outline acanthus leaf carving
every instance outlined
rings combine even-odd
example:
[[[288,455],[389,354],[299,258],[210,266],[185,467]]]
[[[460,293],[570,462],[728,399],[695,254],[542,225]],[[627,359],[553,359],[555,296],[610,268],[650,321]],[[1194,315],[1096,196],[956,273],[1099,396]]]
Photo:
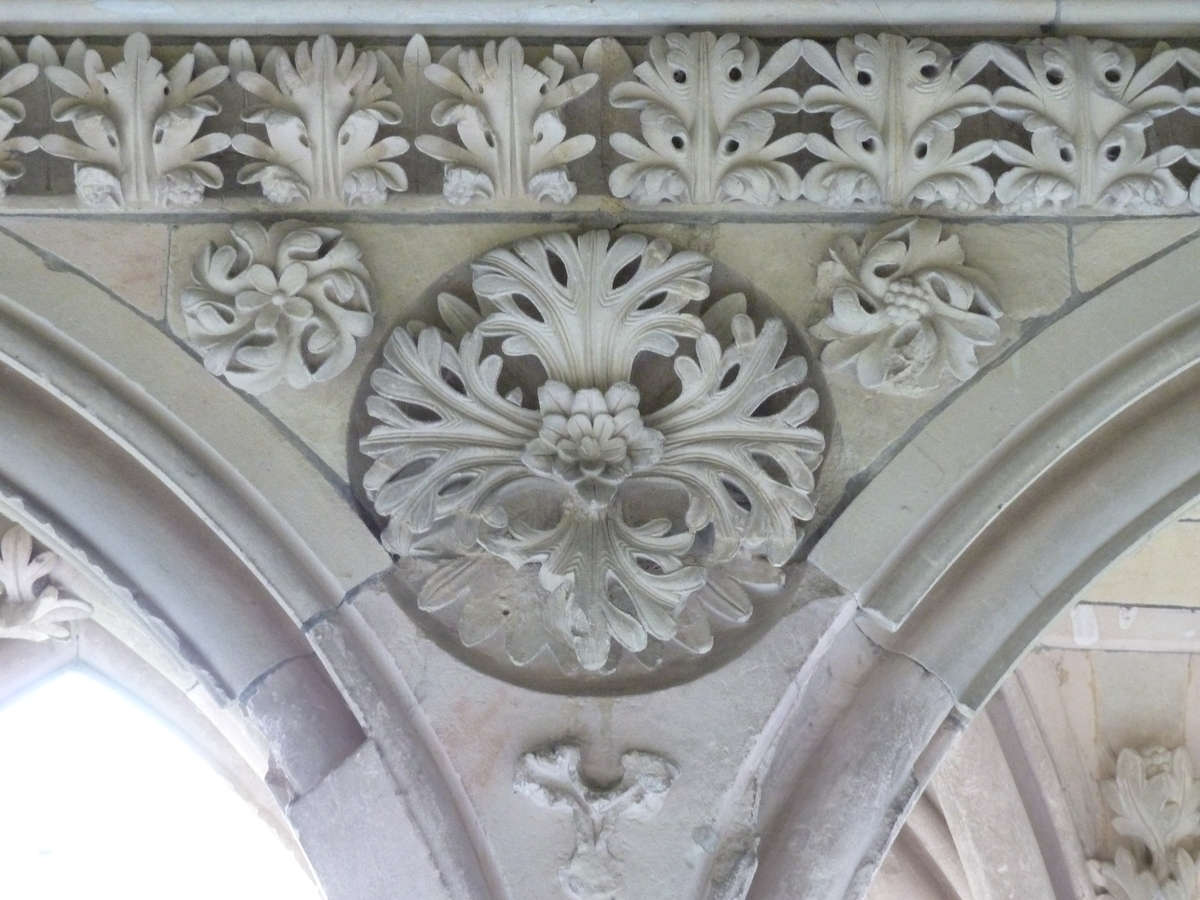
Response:
[[[524,198],[567,204],[575,197],[576,187],[567,174],[566,164],[593,151],[596,137],[588,133],[568,138],[560,109],[592,88],[599,79],[595,73],[567,75],[580,69],[572,51],[559,45],[537,68],[525,63],[523,46],[513,37],[499,43],[487,41],[481,57],[475,49],[454,48],[424,71],[428,80],[451,95],[435,104],[430,117],[437,126],[454,126],[461,145],[433,135],[420,135],[415,142],[421,152],[445,163],[444,196],[452,204],[463,205],[476,200]]]
[[[809,88],[803,99],[806,112],[832,113],[833,142],[818,134],[809,135],[808,149],[822,159],[805,175],[804,196],[826,205],[843,207],[855,204],[928,207],[939,204],[955,210],[969,210],[985,205],[992,195],[992,179],[978,163],[991,154],[994,142],[984,139],[955,150],[955,132],[963,119],[988,111],[993,103],[987,88],[969,82],[990,62],[991,52],[985,45],[976,46],[955,62],[944,45],[921,38],[910,40],[890,33],[877,37],[863,34],[836,42],[836,60],[820,43],[804,41],[804,58],[828,83]]]
[[[610,845],[613,833],[622,822],[646,819],[658,811],[678,774],[678,769],[672,762],[657,754],[643,751],[629,751],[622,755],[622,778],[618,784],[608,789],[589,783],[580,770],[581,754],[577,744],[562,744],[522,755],[514,780],[514,790],[547,808],[569,810],[574,824],[576,845],[569,861],[559,872],[561,886],[569,900],[604,900],[618,895],[620,865]]]
[[[357,245],[336,229],[293,221],[280,222],[267,230],[255,221],[235,223],[231,228],[232,245],[207,245],[192,268],[196,285],[183,291],[179,300],[187,340],[203,357],[206,369],[249,393],[262,393],[284,381],[297,390],[331,379],[349,367],[356,350],[356,340],[371,333],[374,315],[369,289],[370,279]]]
[[[1113,862],[1093,861],[1090,865],[1096,887],[1115,900],[1191,900],[1197,888],[1197,870],[1195,858],[1189,849],[1200,836],[1200,782],[1194,775],[1190,757],[1185,747],[1169,751],[1159,746],[1138,751],[1125,747],[1118,756],[1116,778],[1101,785],[1103,797],[1113,813],[1113,828],[1120,835],[1134,841],[1134,847],[1121,846],[1116,851]]]
[[[246,133],[233,138],[236,151],[259,161],[244,166],[237,175],[240,183],[260,183],[267,199],[276,203],[355,204],[376,205],[385,202],[389,193],[407,190],[407,177],[402,167],[392,159],[408,150],[409,143],[397,134],[376,140],[380,124],[396,125],[403,115],[399,104],[387,98],[393,93],[380,71],[378,54],[369,50],[356,56],[353,44],[347,43],[339,56],[334,38],[323,34],[311,46],[302,41],[296,48],[294,62],[278,47],[266,56],[261,73],[245,69],[236,75],[239,84],[264,104],[243,114],[244,121],[265,126],[267,143]]]
[[[20,63],[12,46],[6,39],[0,37],[0,199],[4,196],[9,185],[19,179],[24,173],[24,167],[16,158],[16,154],[31,153],[39,147],[38,139],[27,136],[9,136],[14,126],[24,120],[26,113],[25,105],[11,95],[35,80],[40,68],[32,62]]]
[[[229,147],[230,139],[227,134],[211,133],[195,138],[205,118],[219,113],[217,101],[208,93],[227,78],[227,66],[214,66],[194,77],[195,54],[187,53],[164,75],[162,64],[151,55],[151,43],[144,34],[134,33],[124,43],[123,60],[107,71],[97,51],[68,52],[64,66],[46,66],[47,79],[67,94],[52,105],[51,114],[57,122],[71,122],[82,144],[57,134],[44,136],[40,143],[45,152],[75,161],[76,191],[81,201],[88,206],[170,205],[189,206],[200,203],[206,188],[219,188],[224,179],[218,166],[202,158]]]
[[[995,194],[1003,207],[1018,210],[1087,206],[1142,209],[1179,205],[1188,195],[1169,167],[1186,155],[1184,148],[1171,146],[1149,153],[1145,133],[1154,119],[1178,109],[1184,101],[1178,89],[1157,82],[1180,60],[1179,53],[1160,45],[1140,69],[1130,49],[1110,41],[1073,36],[1064,39],[1050,38],[1029,42],[1024,49],[1024,61],[1011,49],[996,47],[993,56],[1000,69],[1017,83],[1000,87],[995,94],[995,110],[1002,116],[1020,122],[1030,134],[1029,149],[1009,141],[997,141],[996,154],[1013,167],[998,177]]]
[[[65,640],[71,636],[70,623],[91,616],[93,607],[85,601],[60,595],[59,589],[52,579],[52,573],[58,563],[58,557],[48,550],[35,555],[33,539],[25,529],[15,525],[9,528],[0,539],[0,639],[19,639],[38,642],[48,640]]]
[[[706,203],[736,200],[761,205],[799,198],[803,182],[793,167],[779,160],[804,148],[806,140],[803,134],[791,134],[771,142],[776,113],[794,113],[800,110],[800,97],[793,89],[771,85],[796,64],[802,52],[798,39],[785,44],[761,67],[758,43],[734,34],[718,36],[708,32],[686,35],[675,33],[650,40],[650,59],[633,69],[638,80],[619,83],[610,94],[615,107],[639,109],[644,143],[623,132],[611,135],[611,146],[630,161],[617,167],[609,178],[613,194],[647,204],[664,201]]]
[[[967,265],[957,236],[942,237],[942,225],[933,219],[916,219],[890,224],[869,233],[860,244],[845,236],[837,240],[819,271],[820,293],[830,300],[832,312],[810,330],[815,337],[828,342],[822,353],[822,364],[830,370],[852,367],[862,387],[904,394],[919,394],[936,388],[946,375],[957,381],[968,381],[979,369],[975,348],[995,346],[1001,336],[997,320],[1002,314],[985,274]]]
[[[536,571],[539,590],[518,602],[510,589],[488,593],[500,607],[511,661],[523,665],[546,644],[567,649],[587,673],[608,671],[614,641],[651,667],[659,663],[661,645],[672,641],[698,655],[712,648],[711,618],[732,625],[745,623],[753,609],[745,590],[778,586],[778,569],[795,551],[800,535],[796,522],[813,517],[814,476],[825,442],[820,432],[806,425],[818,408],[803,358],[781,360],[787,337],[780,322],[769,319],[757,334],[741,297],[726,298],[702,320],[684,309],[706,297],[710,260],[641,235],[594,232],[580,236],[550,235],[484,254],[471,268],[479,310],[449,294],[440,299],[443,320],[461,336],[457,347],[439,330],[425,327],[416,338],[398,328],[385,348],[385,366],[374,373],[366,411],[381,423],[360,441],[363,452],[375,460],[362,483],[377,512],[387,519],[383,543],[399,557],[448,558],[452,573],[428,578],[417,602],[425,609],[445,609],[468,595],[458,558],[467,557],[490,584],[496,571],[485,554],[508,561],[516,573]],[[668,401],[648,399],[639,388],[635,358],[672,358],[679,394]],[[502,620],[479,601],[459,613],[459,636],[471,647],[500,630]],[[544,375],[532,394],[521,389],[517,360],[534,357]],[[734,344],[724,350],[705,324],[731,333]],[[498,340],[502,355],[484,355],[487,340]],[[499,387],[517,377],[517,390]]]

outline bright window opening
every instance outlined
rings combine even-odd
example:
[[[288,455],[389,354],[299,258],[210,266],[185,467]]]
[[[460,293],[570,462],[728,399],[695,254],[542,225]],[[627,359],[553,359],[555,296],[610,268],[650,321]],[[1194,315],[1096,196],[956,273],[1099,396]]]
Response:
[[[0,710],[0,896],[8,900],[318,900],[322,896],[293,855],[256,811],[180,737],[119,693],[82,674],[69,671]]]

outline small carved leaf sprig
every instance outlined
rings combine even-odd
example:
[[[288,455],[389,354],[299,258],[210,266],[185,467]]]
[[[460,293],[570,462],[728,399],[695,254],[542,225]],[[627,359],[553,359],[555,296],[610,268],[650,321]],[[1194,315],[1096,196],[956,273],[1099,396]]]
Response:
[[[65,640],[71,636],[70,623],[92,615],[92,606],[85,601],[60,595],[59,588],[51,581],[51,574],[58,563],[58,557],[48,550],[35,555],[32,537],[24,528],[13,525],[0,537],[0,639],[20,639],[38,642],[52,639]]]
[[[573,744],[561,744],[543,750],[526,753],[521,757],[514,780],[513,790],[546,808],[569,810],[575,827],[576,845],[571,857],[559,872],[560,882],[567,897],[573,900],[601,900],[619,895],[620,863],[609,845],[613,834],[622,821],[642,821],[658,811],[678,774],[677,766],[660,755],[643,751],[629,751],[622,755],[622,779],[616,786],[607,789],[591,784],[580,771],[581,748]]]
[[[1188,194],[1169,168],[1187,153],[1183,148],[1172,146],[1148,153],[1145,132],[1154,119],[1178,109],[1184,100],[1177,89],[1157,82],[1179,61],[1179,53],[1161,45],[1139,70],[1131,50],[1111,41],[1072,36],[1065,39],[1049,38],[1030,42],[1024,49],[1024,60],[1009,48],[994,47],[996,64],[1017,84],[1000,87],[995,94],[995,110],[1002,116],[1020,122],[1030,134],[1029,149],[1008,141],[997,142],[996,155],[1013,166],[996,180],[996,197],[1002,206],[1015,210],[1091,206],[1119,209],[1150,209],[1181,204]]]
[[[461,146],[434,135],[420,135],[415,142],[419,151],[445,163],[444,196],[452,204],[463,205],[476,200],[524,198],[566,203],[575,197],[576,187],[567,174],[566,164],[593,151],[596,137],[586,134],[567,138],[560,109],[592,88],[600,77],[594,73],[578,74],[579,64],[572,51],[560,45],[536,68],[525,63],[522,45],[513,37],[497,45],[493,40],[485,43],[482,59],[476,50],[455,48],[424,70],[428,80],[451,95],[435,104],[431,114],[434,124],[455,127]]]
[[[788,41],[760,68],[760,49],[755,41],[732,34],[718,36],[708,32],[686,35],[675,33],[650,40],[650,59],[633,70],[639,80],[623,82],[612,89],[611,100],[614,107],[640,109],[643,143],[630,135],[618,132],[609,139],[614,149],[632,161],[618,166],[609,177],[613,194],[645,204],[666,201],[703,203],[738,200],[762,206],[800,197],[802,182],[797,172],[779,158],[803,149],[806,137],[795,133],[770,143],[777,113],[794,113],[800,110],[800,96],[788,87],[769,87],[796,64],[801,54],[800,40]]]
[[[525,665],[544,646],[565,645],[586,672],[602,672],[610,662],[613,642],[653,664],[662,643],[674,641],[696,654],[713,646],[709,617],[740,625],[752,611],[743,587],[779,584],[774,570],[789,559],[801,537],[796,523],[813,517],[814,476],[825,442],[820,432],[806,425],[818,408],[803,358],[781,360],[787,338],[781,323],[769,319],[757,334],[739,294],[721,301],[703,320],[683,311],[706,296],[711,260],[640,235],[593,232],[577,238],[563,234],[534,238],[483,255],[472,267],[478,309],[447,293],[438,298],[442,317],[459,340],[457,347],[438,329],[394,332],[385,351],[385,366],[374,373],[366,411],[380,423],[359,444],[374,461],[362,483],[377,512],[387,520],[383,544],[397,556],[473,557],[477,572],[492,584],[495,569],[477,560],[480,550],[506,561],[518,572],[536,570],[539,592],[500,588],[463,608],[457,626],[465,644],[475,647],[503,627],[511,661]],[[673,358],[680,394],[656,409],[643,399],[634,360],[647,356]],[[431,579],[417,601],[425,610],[445,609],[466,594],[464,569]],[[510,361],[535,357],[545,377],[536,387],[536,409],[522,405],[524,390],[498,386],[515,377]],[[723,350],[709,325],[731,331],[734,344]],[[487,340],[498,340],[502,355],[484,355]],[[503,609],[497,616],[480,606],[485,601]]]
[[[1197,886],[1197,868],[1195,858],[1188,849],[1200,836],[1200,782],[1195,778],[1190,758],[1185,747],[1167,751],[1159,746],[1137,751],[1127,747],[1118,756],[1116,778],[1102,785],[1103,796],[1114,815],[1113,828],[1120,835],[1132,840],[1134,849],[1124,846],[1117,849],[1113,862],[1091,861],[1090,867],[1093,880],[1104,896],[1120,900],[1192,900]]]
[[[338,230],[289,220],[265,229],[257,222],[241,222],[231,226],[232,245],[209,244],[197,259],[192,272],[197,286],[183,291],[180,302],[187,342],[203,356],[205,368],[251,394],[260,394],[285,381],[296,390],[334,378],[350,365],[356,350],[356,339],[370,334],[374,317],[369,289],[370,279],[357,245]]]
[[[965,258],[956,235],[942,239],[940,222],[928,219],[913,219],[899,224],[893,223],[868,234],[860,246],[845,235],[836,242],[818,272],[822,293],[831,299],[832,312],[810,331],[817,338],[828,342],[821,356],[824,367],[835,370],[852,365],[862,387],[913,396],[936,388],[946,375],[963,382],[979,371],[975,348],[994,346],[1001,335],[996,319],[1002,314],[983,273],[964,264]]]
[[[238,84],[265,103],[243,114],[244,121],[265,126],[267,143],[247,134],[235,136],[233,146],[240,153],[260,161],[243,166],[237,177],[242,184],[260,183],[266,198],[275,203],[355,204],[376,205],[385,202],[389,192],[407,189],[407,176],[399,164],[390,160],[408,150],[408,142],[396,134],[376,141],[379,124],[396,125],[402,116],[400,105],[386,98],[393,93],[380,69],[377,53],[364,52],[356,57],[353,44],[346,44],[339,57],[333,37],[322,35],[311,47],[304,41],[296,47],[294,63],[283,50],[272,51],[264,61],[262,74],[250,70],[237,73]]]
[[[9,185],[19,179],[24,173],[24,167],[14,156],[19,153],[30,153],[39,147],[38,139],[27,136],[8,137],[14,126],[24,120],[26,112],[24,105],[10,95],[31,83],[38,75],[39,67],[32,62],[21,63],[11,45],[6,39],[0,37],[0,199],[4,196]]]
[[[837,41],[836,59],[819,43],[807,39],[803,46],[804,58],[828,83],[810,88],[803,97],[806,112],[832,113],[833,142],[818,134],[809,135],[808,149],[822,159],[805,176],[804,194],[811,199],[830,206],[849,206],[856,203],[899,207],[943,205],[954,210],[970,210],[986,204],[992,195],[992,179],[978,163],[992,153],[994,144],[989,140],[977,141],[955,150],[955,132],[964,118],[989,111],[992,97],[984,86],[969,83],[991,60],[991,50],[984,44],[970,49],[956,64],[944,45],[921,38],[911,40],[887,33],[876,38],[865,34]]]
[[[228,66],[212,66],[193,79],[195,55],[188,52],[164,75],[162,64],[151,55],[151,45],[145,34],[135,33],[125,41],[123,59],[108,71],[96,50],[67,55],[68,66],[46,66],[47,79],[67,94],[52,105],[51,114],[57,122],[71,121],[82,144],[60,135],[46,135],[40,145],[48,153],[75,161],[76,192],[86,206],[193,205],[200,203],[206,188],[220,188],[224,179],[216,164],[201,159],[228,147],[231,140],[227,134],[213,133],[195,138],[205,118],[219,113],[219,103],[207,93],[227,78]]]

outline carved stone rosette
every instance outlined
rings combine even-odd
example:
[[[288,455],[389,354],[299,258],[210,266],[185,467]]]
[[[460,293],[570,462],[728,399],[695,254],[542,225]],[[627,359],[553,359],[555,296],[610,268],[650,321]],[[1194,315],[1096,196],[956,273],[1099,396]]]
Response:
[[[257,222],[245,221],[231,226],[232,244],[208,244],[193,265],[194,286],[183,291],[179,300],[185,340],[202,355],[206,369],[249,393],[260,394],[283,382],[298,390],[331,379],[346,369],[354,358],[358,341],[371,332],[375,318],[369,290],[370,280],[358,246],[337,229],[294,221],[281,222],[267,229]]]
[[[362,485],[385,525],[383,544],[403,560],[426,564],[417,605],[455,620],[461,642],[474,647],[502,634],[508,661],[521,667],[548,647],[566,673],[609,673],[626,651],[652,669],[669,643],[697,656],[713,647],[713,623],[744,624],[753,608],[746,589],[780,584],[778,569],[792,557],[801,535],[797,524],[814,516],[812,495],[825,438],[807,424],[819,406],[802,357],[782,358],[788,334],[780,321],[751,322],[743,295],[731,295],[696,316],[709,291],[710,259],[640,235],[599,232],[531,238],[484,255],[471,265],[476,304],[442,293],[438,305],[447,328],[396,329],[387,345],[365,409],[379,423],[361,440],[362,451],[374,460]],[[715,333],[733,337],[724,347]]]

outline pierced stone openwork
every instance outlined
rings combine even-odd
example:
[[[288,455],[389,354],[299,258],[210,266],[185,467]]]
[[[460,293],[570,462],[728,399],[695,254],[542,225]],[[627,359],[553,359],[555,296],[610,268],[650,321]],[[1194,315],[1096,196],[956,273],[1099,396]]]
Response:
[[[360,443],[374,463],[364,477],[364,491],[386,523],[382,542],[420,575],[418,605],[454,627],[469,648],[502,636],[508,663],[526,666],[546,648],[566,674],[610,674],[628,653],[650,669],[674,653],[700,655],[712,649],[714,628],[736,627],[751,618],[753,589],[776,586],[801,537],[798,523],[813,518],[814,477],[826,440],[810,423],[819,405],[803,356],[784,357],[789,333],[777,318],[754,326],[744,294],[732,294],[704,310],[713,262],[695,251],[674,252],[666,240],[599,232],[531,238],[484,255],[471,265],[475,305],[445,292],[437,300],[445,329],[415,326],[392,333],[365,409],[378,423]]]

